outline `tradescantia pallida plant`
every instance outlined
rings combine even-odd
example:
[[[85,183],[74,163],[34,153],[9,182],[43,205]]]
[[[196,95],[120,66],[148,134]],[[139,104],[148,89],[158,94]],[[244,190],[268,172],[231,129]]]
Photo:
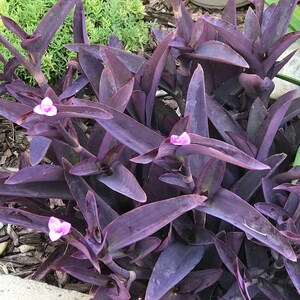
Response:
[[[291,56],[276,62],[281,53],[299,36],[298,32],[285,35],[285,29],[297,1],[282,0],[271,10],[263,11],[263,1],[253,1],[255,10],[249,8],[243,33],[235,27],[235,2],[229,1],[220,20],[204,15],[194,22],[181,2],[173,0],[177,30],[168,34],[156,31],[158,46],[150,58],[124,51],[119,40],[112,36],[110,46],[88,45],[82,1],[76,0],[59,0],[43,18],[32,36],[24,36],[21,28],[6,17],[3,24],[22,39],[22,47],[29,53],[26,59],[0,35],[0,40],[15,57],[5,65],[1,86],[0,115],[25,128],[31,138],[29,152],[21,155],[19,171],[0,170],[0,221],[46,232],[52,241],[62,240],[57,248],[32,276],[41,281],[52,269],[66,272],[90,284],[94,299],[213,299],[217,297],[224,299],[296,299],[300,291],[298,254],[299,250],[299,185],[289,183],[300,178],[297,167],[288,170],[298,143],[299,96],[293,90],[271,103],[269,97],[273,87],[271,79]],[[74,44],[66,46],[77,53],[77,59],[70,62],[65,74],[55,89],[48,84],[41,70],[41,59],[56,30],[74,6]],[[180,115],[155,99],[157,89],[164,89],[177,100]],[[32,87],[15,77],[14,70],[21,63],[34,77],[39,87]],[[65,206],[59,210],[51,209],[47,201],[52,198],[62,199]],[[280,20],[280,31],[271,32],[275,20]],[[7,94],[17,101],[6,100]],[[44,157],[52,162],[46,165]]]

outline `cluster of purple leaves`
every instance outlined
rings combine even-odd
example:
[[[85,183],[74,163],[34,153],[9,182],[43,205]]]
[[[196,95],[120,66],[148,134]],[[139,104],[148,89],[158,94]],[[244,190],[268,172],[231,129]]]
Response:
[[[204,14],[195,23],[180,0],[172,0],[177,30],[168,34],[155,30],[158,46],[150,57],[127,52],[115,37],[111,37],[109,46],[89,44],[85,28],[84,8],[81,0],[59,0],[44,17],[32,35],[25,32],[11,19],[2,17],[5,26],[19,37],[28,56],[24,57],[0,34],[0,42],[10,50],[14,57],[5,63],[0,86],[0,115],[24,128],[31,138],[29,153],[20,154],[19,172],[0,170],[0,221],[34,229],[49,234],[48,223],[51,216],[72,224],[70,233],[61,237],[62,242],[34,274],[33,279],[42,280],[52,269],[66,272],[90,285],[94,299],[214,299],[298,299],[300,291],[300,266],[298,259],[300,238],[299,207],[300,185],[290,183],[300,178],[300,167],[290,167],[300,140],[300,124],[297,116],[300,112],[300,99],[293,90],[271,103],[270,95],[274,87],[272,79],[289,60],[295,52],[277,62],[278,57],[300,36],[299,32],[285,34],[297,0],[282,0],[264,10],[264,0],[253,0],[247,12],[243,31],[237,28],[235,1],[229,0],[220,20]],[[42,58],[54,34],[74,6],[74,44],[66,46],[78,55],[69,63],[65,74],[54,87],[49,86],[41,70]],[[33,110],[46,97],[51,98],[58,113],[51,116],[36,114]],[[157,89],[164,90],[176,100],[180,114],[156,99]],[[15,69],[22,64],[36,80],[37,86],[33,88],[16,77]],[[180,145],[170,143],[170,135],[179,135],[188,131],[191,143]],[[50,209],[49,199],[63,199],[64,208]],[[4,99],[7,94],[16,101]],[[45,164],[45,157],[53,163]]]

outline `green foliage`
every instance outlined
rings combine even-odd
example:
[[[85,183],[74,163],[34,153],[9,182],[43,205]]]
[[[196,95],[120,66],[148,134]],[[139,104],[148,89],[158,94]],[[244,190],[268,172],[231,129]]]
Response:
[[[143,48],[147,41],[148,33],[148,25],[143,21],[144,15],[144,7],[141,0],[83,0],[86,16],[86,26],[90,44],[107,44],[110,35],[114,33],[123,43],[126,50],[135,51]],[[44,73],[46,77],[50,82],[54,82],[65,71],[66,63],[73,54],[62,46],[73,42],[72,35],[72,14],[70,14],[56,34],[43,58],[42,67]],[[33,1],[21,0],[0,0],[0,14],[9,17],[18,23],[28,34],[32,34],[39,22],[47,11],[58,1],[54,0],[37,0]],[[2,22],[0,24],[0,31],[24,56],[25,54],[20,45],[20,40],[13,34],[6,29]],[[18,75],[24,80],[33,84],[34,80],[21,66],[18,70]],[[11,56],[4,46],[0,45],[0,52],[6,60]]]

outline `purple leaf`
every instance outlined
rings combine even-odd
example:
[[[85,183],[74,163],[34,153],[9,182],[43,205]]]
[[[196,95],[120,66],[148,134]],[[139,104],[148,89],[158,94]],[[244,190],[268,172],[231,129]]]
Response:
[[[38,165],[42,160],[45,156],[51,144],[51,139],[41,136],[33,136],[30,142],[30,159],[33,166]]]
[[[88,78],[83,74],[82,74],[67,88],[65,89],[59,97],[60,100],[72,97],[73,96],[84,88],[89,82]]]
[[[276,41],[286,32],[290,22],[294,9],[297,4],[297,0],[282,0],[278,2],[269,19],[263,32],[262,39],[264,44],[267,49]]]
[[[268,50],[267,54],[267,58],[262,62],[266,73],[270,71],[273,66],[278,58],[282,55],[287,48],[300,38],[300,32],[292,32],[283,36],[276,41]]]
[[[204,137],[208,137],[208,123],[206,101],[205,86],[204,79],[204,75],[203,70],[200,64],[198,64],[196,69],[193,74],[189,85],[186,102],[185,116],[191,115],[191,119],[189,123],[188,130],[189,132],[194,133],[200,135]]]
[[[29,36],[15,21],[5,16],[1,16],[3,24],[5,25],[5,27],[21,39],[22,41],[28,38]]]
[[[233,132],[228,132],[227,130],[227,135],[231,138],[237,148],[244,152],[250,156],[255,158],[257,153],[257,149],[255,145],[244,137],[237,134]]]
[[[180,289],[180,293],[185,294],[185,293],[194,292],[194,294],[198,293],[203,290],[215,283],[219,279],[222,274],[223,270],[221,269],[205,269],[207,270],[196,271],[189,273],[178,285]]]
[[[190,14],[183,4],[181,0],[172,0],[172,2],[173,10],[176,22],[177,32],[176,34],[180,37],[184,39],[186,43],[188,43],[190,39],[191,35],[191,29],[194,23],[192,18]]]
[[[263,75],[263,70],[261,64],[258,59],[252,53],[252,41],[249,39],[241,32],[237,29],[231,24],[223,20],[214,18],[204,14],[203,19],[217,30],[221,37],[223,37],[229,45],[245,58],[250,67],[256,71],[258,75]]]
[[[108,112],[100,108],[93,107],[87,103],[87,106],[60,105],[56,105],[58,110],[57,115],[49,117],[47,116],[37,114],[32,112],[32,113],[22,115],[16,122],[17,124],[24,125],[35,122],[45,122],[45,121],[53,123],[65,118],[81,118],[104,119],[111,119],[112,115]]]
[[[257,38],[261,36],[261,30],[259,21],[258,17],[254,12],[251,7],[249,7],[246,14],[245,18],[244,33],[248,38],[254,42],[258,39]]]
[[[102,229],[119,215],[100,197],[100,196],[96,194],[82,177],[75,176],[69,173],[72,166],[69,162],[63,159],[63,163],[65,171],[65,175],[66,181],[73,196],[77,203],[80,210],[85,217],[86,215],[86,196],[89,191],[93,192],[95,196],[98,208],[99,222]]]
[[[193,195],[187,195],[185,196],[180,196],[157,202],[144,205],[134,209],[120,216],[112,222],[103,230],[103,235],[107,234],[108,248],[109,252],[113,252],[149,236],[181,215],[185,212],[194,208],[199,205],[203,205],[203,203],[207,198],[203,196]]]
[[[264,104],[259,97],[253,103],[249,111],[249,114],[247,127],[248,139],[257,146],[260,146],[263,138],[263,134],[261,131],[262,126],[264,121],[267,116],[267,110]]]
[[[160,245],[161,241],[159,238],[155,237],[148,237],[136,243],[134,250],[134,254],[137,256],[129,262],[131,263],[136,263],[140,261],[152,252]]]
[[[236,4],[236,0],[228,0],[222,12],[222,19],[232,24],[235,28],[237,27],[236,18],[236,9],[237,11]]]
[[[99,220],[98,211],[95,194],[90,190],[89,189],[86,195],[86,221],[88,225],[88,234],[90,234],[92,238],[93,238],[99,243],[101,243],[100,230],[100,225]]]
[[[273,284],[272,284],[267,280],[262,277],[259,277],[257,286],[264,295],[270,300],[281,300],[282,298],[282,296]]]
[[[263,214],[271,218],[276,221],[279,225],[281,224],[290,217],[287,211],[282,208],[279,206],[271,203],[259,202],[254,204],[254,207]]]
[[[223,179],[225,172],[226,166],[225,162],[218,159],[210,159],[201,169],[201,171],[197,179],[196,185],[196,189],[197,193],[206,195],[209,197],[213,195],[221,186],[221,183]]]
[[[261,143],[260,147],[258,151],[257,158],[258,160],[262,160],[268,157],[269,150],[272,144],[273,140],[282,121],[289,107],[296,96],[296,90],[289,92],[278,98],[276,102],[269,108],[268,112],[268,116],[263,125],[263,139]]]
[[[100,270],[99,261],[96,254],[80,232],[76,230],[76,229],[72,227],[69,235],[64,236],[64,240],[69,244],[73,246],[83,253],[86,258],[90,261],[94,268],[100,273]]]
[[[116,55],[107,49],[104,49],[104,53],[103,60],[105,64],[109,68],[112,73],[116,86],[117,90],[124,86],[133,79],[133,75],[129,70],[125,64],[118,58],[117,59]]]
[[[230,139],[226,133],[228,131],[233,132],[240,135],[245,137],[245,135],[246,135],[244,131],[237,122],[233,118],[229,112],[224,108],[215,100],[211,97],[207,96],[206,99],[207,103],[207,113],[210,120],[214,126],[218,131],[224,140],[228,143],[232,143],[231,139]]]
[[[185,54],[186,57],[193,59],[204,59],[209,60],[215,62],[219,62],[228,64],[244,68],[249,68],[249,66],[245,59],[238,53],[226,44],[221,42],[211,40],[213,41],[206,41],[196,48],[194,52]]]
[[[99,99],[99,84],[102,71],[104,68],[102,62],[98,59],[93,56],[88,52],[84,50],[81,50],[78,54],[78,58],[79,62],[84,74],[85,74],[89,81],[97,98]]]
[[[176,173],[174,172],[172,173],[166,173],[160,176],[159,179],[160,180],[168,184],[172,185],[176,187],[180,190],[187,194],[192,193],[192,190],[191,185],[195,184],[193,182],[187,182],[190,181],[188,177],[180,173]]]
[[[270,177],[276,170],[286,157],[286,154],[276,154],[262,161],[271,168],[267,170],[254,171],[250,170],[243,176],[237,181],[231,189],[232,192],[239,196],[247,202],[262,184],[262,178]]]
[[[74,166],[70,169],[70,174],[78,176],[82,176],[93,175],[97,174],[103,171],[102,169],[103,167],[101,164],[101,160],[95,157],[96,158],[90,158],[84,159],[79,162]]]
[[[247,277],[251,277],[243,263],[239,260],[238,256],[222,241],[216,237],[215,242],[215,246],[218,253],[222,261],[230,272],[238,279],[238,277],[236,271],[239,265],[240,269],[241,267],[245,272],[246,270]]]
[[[295,262],[287,259],[284,259],[284,264],[290,279],[295,287],[299,295],[300,293],[300,279],[299,281],[300,275],[300,266],[299,261],[295,260]]]
[[[117,92],[117,88],[114,76],[112,70],[107,66],[106,65],[101,74],[101,76],[99,86],[99,102],[103,104],[107,104],[107,103],[112,96]]]
[[[60,166],[52,165],[35,165],[37,166],[27,167],[22,169],[17,172],[8,178],[5,182],[5,184],[15,184],[33,182],[54,181],[59,181],[63,180],[63,170]]]
[[[0,115],[9,120],[15,123],[21,116],[30,113],[32,110],[32,108],[26,105],[0,98]]]
[[[218,192],[214,194],[213,198],[211,198],[206,202],[206,206],[200,207],[200,205],[197,209],[208,214],[219,218],[232,224],[267,246],[273,249],[292,261],[296,261],[297,257],[287,239],[261,214],[254,208],[242,199],[233,193],[227,190],[221,188]]]
[[[88,44],[88,38],[86,30],[85,17],[85,13],[83,4],[81,0],[77,2],[76,5],[73,18],[73,29],[74,43],[83,43]]]
[[[169,290],[173,287],[189,273],[201,260],[203,256],[204,252],[204,247],[197,247],[179,243],[174,243],[176,244],[172,244],[162,252],[157,261],[155,265],[152,273],[149,280],[148,286],[146,291],[145,300],[159,299]]]
[[[42,216],[18,209],[15,208],[1,207],[0,212],[0,218],[1,222],[8,224],[12,224],[25,228],[30,228],[36,231],[41,232],[48,233],[49,229],[48,228],[48,223],[49,217]]]
[[[156,91],[165,66],[165,65],[170,49],[169,43],[172,39],[174,34],[171,31],[165,38],[158,46],[147,63],[144,73],[141,80],[141,89],[145,92],[146,96],[146,121],[147,127],[150,127],[152,117],[152,113],[154,105]]]
[[[106,46],[96,45],[74,44],[68,44],[70,45],[65,45],[66,48],[72,51],[78,52],[78,53],[83,49],[88,52],[96,58],[103,60],[104,56],[104,50],[107,49],[113,53],[128,69],[130,72],[137,73],[141,68],[144,63],[146,63],[146,59],[141,56],[132,53],[124,50],[119,49]]]
[[[34,34],[22,42],[22,47],[26,50],[30,52],[36,63],[40,64],[41,59],[53,37],[60,26],[77,1],[78,0],[59,0],[44,16],[33,33]]]
[[[152,149],[160,145],[163,140],[163,137],[152,130],[151,130],[128,116],[117,111],[113,109],[108,106],[93,102],[81,99],[77,99],[73,98],[72,102],[77,105],[81,105],[88,104],[92,107],[98,107],[104,109],[114,117],[111,121],[107,121],[98,119],[96,121],[110,133],[118,140],[131,149],[141,154],[147,152]]]
[[[97,180],[101,182],[107,186],[111,189],[117,192],[126,196],[127,197],[139,202],[146,202],[147,198],[146,194],[140,186],[133,174],[125,167],[119,162],[115,162],[111,165],[110,169],[112,173],[108,175],[104,173],[98,175]]]
[[[250,169],[259,170],[269,169],[270,167],[260,162],[249,156],[235,147],[231,145],[215,139],[202,137],[194,134],[190,134],[192,144],[179,147],[175,152],[176,155],[182,156],[194,154],[203,154],[237,165],[241,167]]]
[[[112,34],[111,34],[109,38],[109,46],[114,48],[118,48],[119,49],[124,50],[124,46],[121,41],[120,41],[116,35]]]
[[[53,182],[47,182],[39,183],[35,182],[22,184],[10,185],[4,184],[4,180],[0,179],[0,184],[1,196],[9,196],[39,198],[60,198],[68,200],[73,199],[71,194],[68,189],[67,185],[63,181]]]

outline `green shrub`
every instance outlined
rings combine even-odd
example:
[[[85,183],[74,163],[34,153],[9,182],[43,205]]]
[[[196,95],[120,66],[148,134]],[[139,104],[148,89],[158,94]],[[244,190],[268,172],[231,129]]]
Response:
[[[147,41],[148,31],[148,25],[143,21],[144,15],[144,7],[141,0],[83,0],[86,16],[86,26],[90,44],[107,44],[109,37],[112,33],[118,37],[123,43],[126,50],[136,51],[143,48]],[[22,0],[0,0],[0,14],[9,17],[18,23],[28,34],[32,34],[42,17],[57,1],[55,0],[36,0],[32,1]],[[74,54],[63,47],[63,45],[73,42],[72,31],[72,14],[70,14],[56,34],[43,58],[42,67],[46,78],[52,82],[62,74],[65,70],[66,63]],[[0,28],[1,34],[13,44],[21,53],[25,54],[20,45],[20,40],[13,34],[6,29],[1,21]],[[18,75],[27,82],[34,83],[33,79],[24,69],[18,68]],[[0,44],[0,52],[6,60],[11,56],[4,46]]]

